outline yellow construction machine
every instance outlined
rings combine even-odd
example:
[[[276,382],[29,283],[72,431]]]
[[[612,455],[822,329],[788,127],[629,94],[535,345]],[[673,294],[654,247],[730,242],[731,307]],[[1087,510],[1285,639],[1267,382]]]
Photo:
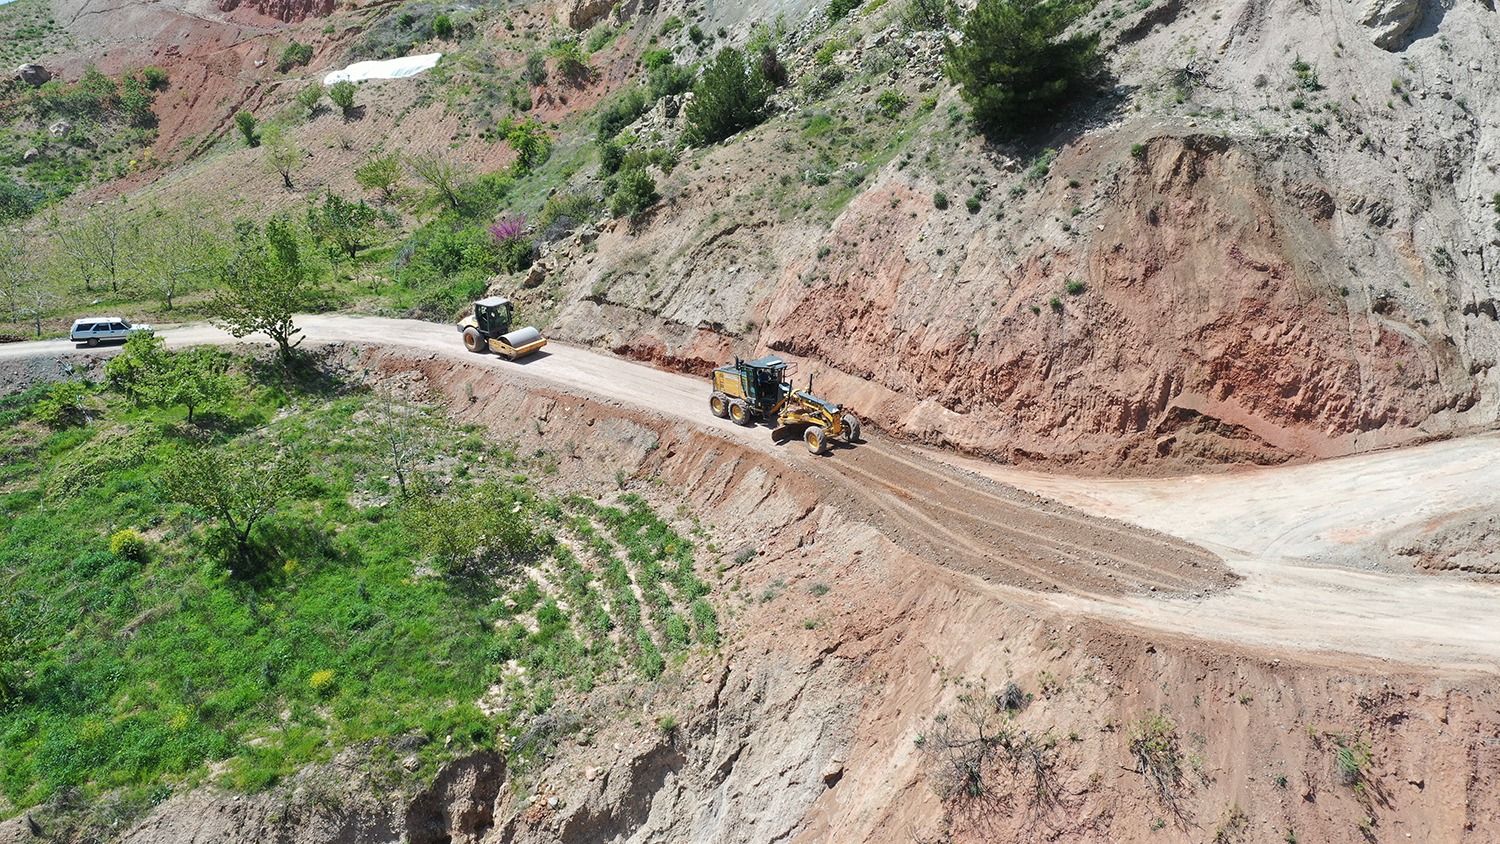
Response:
[[[794,390],[788,376],[793,365],[774,356],[747,361],[736,358],[734,364],[716,368],[712,375],[711,413],[720,418],[727,418],[742,426],[748,426],[762,418],[776,420],[778,426],[771,433],[778,442],[799,434],[813,454],[827,454],[832,439],[852,444],[860,440],[861,427],[857,416],[840,405],[826,401],[812,394],[812,377],[808,377],[808,390]]]
[[[548,342],[536,328],[530,326],[512,330],[513,312],[512,303],[506,298],[495,296],[474,302],[474,313],[460,321],[457,326],[462,336],[465,347],[471,352],[480,353],[490,351],[512,361],[541,349]]]

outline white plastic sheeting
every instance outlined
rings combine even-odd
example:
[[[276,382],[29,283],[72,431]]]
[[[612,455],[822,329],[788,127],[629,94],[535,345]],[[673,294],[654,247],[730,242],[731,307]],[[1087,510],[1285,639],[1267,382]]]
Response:
[[[356,82],[371,80],[396,79],[408,77],[418,74],[434,67],[442,56],[441,52],[386,60],[357,62],[341,70],[331,72],[324,77],[323,84],[328,85],[345,80]]]

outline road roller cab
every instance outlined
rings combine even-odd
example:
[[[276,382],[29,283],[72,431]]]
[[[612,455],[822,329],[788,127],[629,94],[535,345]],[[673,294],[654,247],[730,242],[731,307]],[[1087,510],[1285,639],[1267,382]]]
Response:
[[[512,360],[534,352],[546,345],[547,341],[535,327],[529,326],[512,330],[513,306],[508,298],[493,296],[474,302],[474,314],[464,318],[457,326],[469,351],[479,353],[490,351]]]

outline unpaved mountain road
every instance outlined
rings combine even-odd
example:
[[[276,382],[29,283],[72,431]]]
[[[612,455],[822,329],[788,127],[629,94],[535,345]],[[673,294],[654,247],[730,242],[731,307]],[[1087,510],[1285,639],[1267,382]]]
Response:
[[[519,364],[469,355],[451,326],[402,320],[322,315],[298,319],[309,342],[406,347],[414,352],[493,366],[496,376],[642,410],[770,454],[825,484],[844,513],[875,525],[889,539],[926,560],[976,576],[1002,596],[1091,617],[1207,639],[1315,654],[1321,651],[1472,670],[1500,671],[1500,583],[1393,572],[1383,559],[1364,566],[1383,546],[1369,539],[1446,512],[1500,504],[1500,468],[1493,459],[1500,435],[1491,435],[1310,465],[1239,472],[1221,476],[1134,480],[1093,479],[1040,474],[909,448],[880,437],[825,458],[812,457],[797,443],[774,445],[765,427],[742,428],[708,414],[705,382],[557,343]],[[78,353],[70,341],[0,345],[0,360],[46,360]],[[169,346],[232,342],[226,333],[204,324],[162,330]]]

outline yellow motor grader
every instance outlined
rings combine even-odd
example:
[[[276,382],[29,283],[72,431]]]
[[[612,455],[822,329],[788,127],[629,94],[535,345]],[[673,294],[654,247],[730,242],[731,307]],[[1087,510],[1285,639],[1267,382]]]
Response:
[[[807,391],[796,391],[788,378],[792,365],[775,356],[769,356],[747,362],[737,357],[734,363],[715,369],[712,375],[713,390],[709,401],[711,413],[720,418],[727,418],[742,426],[749,426],[759,419],[775,419],[778,425],[771,433],[778,442],[799,434],[813,454],[827,454],[831,440],[838,439],[850,444],[860,441],[861,425],[855,414],[812,394],[812,379],[809,375]]]
[[[480,353],[490,351],[512,361],[536,351],[546,345],[547,341],[536,328],[530,326],[512,330],[513,306],[507,298],[494,296],[474,302],[474,313],[460,321],[457,327],[462,336],[465,347],[472,352]]]

